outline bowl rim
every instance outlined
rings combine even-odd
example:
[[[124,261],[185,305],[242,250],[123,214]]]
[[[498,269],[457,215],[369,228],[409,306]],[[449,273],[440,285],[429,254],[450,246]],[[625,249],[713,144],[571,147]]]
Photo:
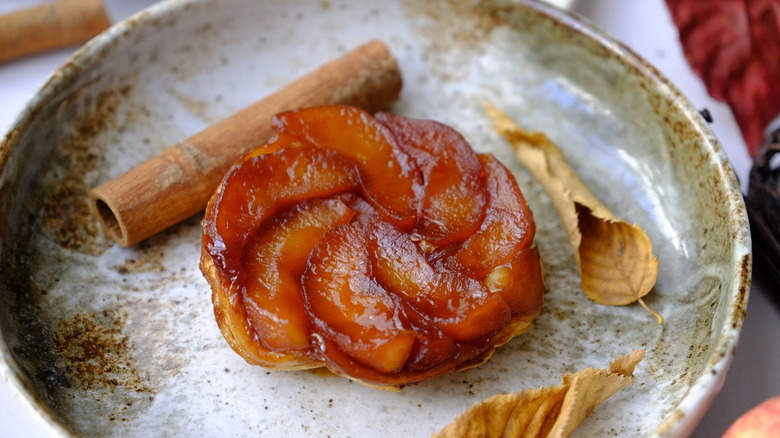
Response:
[[[699,147],[710,152],[709,168],[720,177],[721,186],[725,192],[731,194],[728,198],[729,221],[727,226],[733,237],[733,250],[731,254],[734,281],[730,290],[723,292],[720,297],[729,299],[723,326],[710,336],[717,336],[709,353],[707,364],[687,391],[675,410],[652,432],[654,436],[682,438],[691,435],[725,382],[726,374],[735,354],[742,325],[745,319],[752,278],[752,242],[747,212],[737,177],[723,147],[699,112],[677,87],[656,68],[632,49],[585,17],[563,10],[539,0],[514,0],[519,3],[571,29],[604,48],[619,62],[635,68],[638,74],[651,80],[658,88],[658,92],[683,114],[697,135]]]
[[[196,3],[202,0],[162,0],[114,24],[79,47],[57,68],[53,71],[38,90],[27,102],[14,120],[10,128],[0,142],[0,175],[4,171],[14,146],[19,140],[23,132],[27,129],[46,102],[66,88],[80,73],[87,65],[92,63],[111,47],[113,41],[131,32],[133,28],[156,18],[160,18],[190,3]],[[73,437],[78,436],[39,396],[15,361],[5,338],[0,329],[0,375],[10,388],[14,396],[19,399],[42,420],[42,426],[54,436],[63,437]]]
[[[708,356],[707,364],[674,411],[653,432],[654,436],[684,437],[690,435],[698,424],[724,383],[727,371],[733,359],[746,312],[751,282],[752,266],[751,238],[747,213],[736,176],[721,144],[690,101],[659,71],[630,48],[583,16],[537,0],[511,0],[516,4],[569,29],[606,50],[611,57],[653,82],[658,88],[658,92],[684,115],[697,134],[699,146],[710,152],[709,168],[719,176],[723,190],[733,195],[728,198],[729,226],[734,242],[731,258],[735,281],[730,289],[720,296],[729,300],[724,325],[711,335],[716,338]],[[104,51],[109,50],[113,41],[131,32],[133,28],[205,0],[162,0],[113,25],[75,51],[60,67],[55,70],[26,104],[0,143],[0,172],[4,171],[14,146],[46,102],[59,93],[80,74],[84,68],[99,59]],[[0,335],[0,373],[18,398],[22,399],[43,421],[48,430],[58,436],[76,436],[73,432],[35,392],[16,363],[4,337]]]

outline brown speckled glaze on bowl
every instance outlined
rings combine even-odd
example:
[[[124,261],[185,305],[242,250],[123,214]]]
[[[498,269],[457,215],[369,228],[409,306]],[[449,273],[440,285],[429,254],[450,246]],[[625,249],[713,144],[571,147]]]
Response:
[[[606,364],[616,356],[643,347],[649,354],[636,370],[636,383],[607,400],[580,428],[574,436],[685,436],[692,430],[724,378],[745,313],[751,268],[750,239],[742,198],[724,153],[694,108],[654,69],[617,42],[577,18],[532,1],[337,1],[176,0],[162,3],[118,25],[78,52],[35,96],[0,147],[0,329],[0,368],[58,434],[90,436],[430,436],[468,407],[492,394],[555,384],[563,373]],[[460,130],[479,151],[491,151],[514,171],[535,214],[546,277],[545,308],[530,331],[498,350],[491,360],[478,368],[437,378],[395,393],[381,392],[318,372],[278,372],[247,365],[224,342],[213,319],[209,288],[198,271],[200,217],[195,217],[131,249],[119,248],[104,237],[89,212],[87,190],[250,103],[336,55],[372,38],[384,39],[399,60],[406,84],[393,112],[440,120]],[[638,306],[608,307],[592,303],[582,294],[572,253],[550,201],[492,129],[481,103],[490,101],[529,128],[543,131],[558,142],[586,183],[614,211],[648,231],[660,261],[659,282],[646,302],[667,319],[660,326]]]

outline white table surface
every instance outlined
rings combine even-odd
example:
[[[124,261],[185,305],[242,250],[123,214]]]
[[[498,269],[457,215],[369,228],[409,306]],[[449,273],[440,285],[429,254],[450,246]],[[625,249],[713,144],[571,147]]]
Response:
[[[699,108],[707,108],[715,120],[711,126],[724,147],[740,180],[745,183],[750,167],[750,159],[732,116],[727,107],[709,97],[701,82],[693,74],[683,58],[676,31],[671,22],[663,0],[580,0],[574,2],[574,9],[590,19],[632,48],[662,72]],[[749,408],[774,395],[780,395],[780,342],[776,339],[780,331],[780,286],[771,284],[759,275],[754,277],[747,314],[736,356],[728,374],[724,386],[693,435],[700,438],[721,436],[730,423]],[[55,51],[0,65],[0,135],[8,130],[27,101],[43,83],[51,72],[61,65],[71,53],[73,49]],[[0,438],[49,438],[54,436],[22,398],[5,380],[0,385]],[[154,0],[104,0],[112,22],[116,22],[155,2]],[[0,14],[41,2],[38,0],[1,0]]]

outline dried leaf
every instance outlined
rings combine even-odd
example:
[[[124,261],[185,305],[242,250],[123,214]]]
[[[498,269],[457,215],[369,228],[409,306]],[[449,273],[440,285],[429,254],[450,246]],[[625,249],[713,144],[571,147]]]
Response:
[[[559,148],[542,133],[525,131],[507,116],[492,105],[487,105],[487,111],[493,119],[496,129],[513,147],[518,158],[542,185],[552,201],[564,225],[580,271],[583,290],[595,302],[610,305],[624,305],[637,302],[662,324],[664,318],[647,307],[642,298],[650,292],[656,282],[658,270],[658,261],[652,252],[652,244],[646,233],[636,224],[630,225],[613,214],[588,188],[571,167]]]
[[[679,38],[686,57],[693,70],[704,82],[710,95],[728,104],[741,130],[751,156],[755,157],[764,137],[764,130],[780,113],[780,88],[777,83],[780,75],[780,0],[726,0],[712,1],[690,0],[666,0],[671,17],[679,30]]]
[[[619,357],[605,370],[601,369],[588,368],[577,373],[564,375],[561,385],[536,389],[528,389],[516,393],[495,395],[472,407],[462,414],[452,423],[436,434],[433,438],[476,437],[564,437],[570,435],[587,416],[600,404],[623,387],[633,382],[633,370],[644,356],[645,350],[637,350],[630,354]]]

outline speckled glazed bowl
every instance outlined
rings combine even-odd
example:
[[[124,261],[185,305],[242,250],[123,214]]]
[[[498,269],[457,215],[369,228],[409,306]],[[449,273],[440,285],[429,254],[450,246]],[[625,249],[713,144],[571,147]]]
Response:
[[[0,369],[58,434],[89,436],[431,436],[469,406],[493,394],[557,384],[562,374],[591,366],[604,367],[616,356],[644,347],[648,354],[636,371],[636,383],[613,396],[582,424],[574,436],[685,436],[692,430],[722,383],[743,320],[751,270],[750,237],[742,199],[724,153],[693,107],[654,69],[617,42],[577,18],[532,1],[472,1],[173,0],[158,5],[114,27],[78,52],[36,95],[0,147],[0,328]],[[513,170],[535,214],[546,277],[545,307],[531,330],[498,350],[491,360],[477,368],[433,379],[396,393],[382,392],[321,373],[270,371],[246,364],[223,340],[214,321],[209,288],[199,272],[200,216],[126,250],[106,239],[89,213],[88,189],[111,178],[347,50],[374,37],[386,41],[398,59],[406,83],[393,112],[440,120],[460,130],[479,151],[491,151]],[[588,185],[615,213],[647,230],[660,261],[659,281],[646,302],[667,319],[661,326],[639,306],[609,307],[592,303],[582,293],[572,252],[550,201],[493,130],[481,105],[489,100],[528,128],[544,131],[559,144]]]

